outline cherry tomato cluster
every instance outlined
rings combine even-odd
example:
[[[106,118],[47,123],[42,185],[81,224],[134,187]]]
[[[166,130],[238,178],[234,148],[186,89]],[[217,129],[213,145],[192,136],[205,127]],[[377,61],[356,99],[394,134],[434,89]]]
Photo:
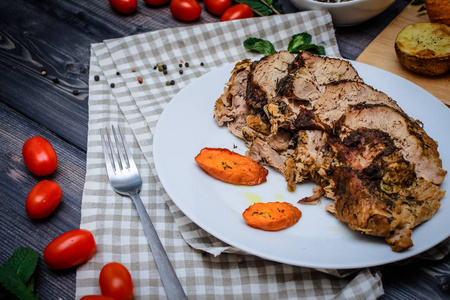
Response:
[[[216,15],[221,16],[220,22],[226,21],[242,19],[249,18],[253,18],[253,12],[249,6],[245,4],[240,4],[232,5],[231,0],[204,0],[204,3],[208,11]]]
[[[40,177],[50,175],[56,170],[57,164],[57,156],[55,151],[51,144],[44,138],[39,136],[35,136],[27,140],[22,147],[22,155],[26,166],[32,173]],[[62,191],[59,185],[55,182],[48,180],[43,180],[34,186],[27,196],[25,203],[26,212],[28,216],[34,219],[41,219],[46,217],[54,211],[61,201],[62,197]]]
[[[220,21],[227,21],[248,18],[253,18],[253,12],[249,6],[245,4],[239,4],[233,5],[231,0],[204,0],[204,4],[207,10],[215,15],[221,16]],[[144,0],[145,3],[154,6],[159,6],[167,3],[170,1],[170,13],[176,18],[183,21],[192,21],[198,19],[202,12],[202,7],[196,0]],[[111,6],[120,13],[127,14],[134,12],[137,8],[137,0],[108,0]]]
[[[44,250],[44,260],[50,268],[57,269],[65,269],[73,267],[85,262],[91,258],[95,254],[96,248],[96,244],[92,233],[87,230],[79,229],[75,229],[62,234],[49,243]],[[28,139],[23,145],[22,150],[23,160],[30,172],[40,177],[50,175],[56,170],[58,162],[56,153],[52,145],[44,138],[40,136],[36,136]],[[55,182],[45,179],[37,183],[29,193],[25,201],[25,209],[28,216],[33,219],[42,219],[47,217],[57,208],[61,201],[63,195],[60,186]]]
[[[89,231],[85,229],[75,229],[64,233],[52,240],[45,248],[43,252],[44,260],[49,267],[56,270],[61,270],[71,268],[86,262],[92,258],[96,252],[97,248],[93,234]],[[129,300],[133,299],[133,284],[131,275],[127,268],[121,264],[116,262],[112,262],[105,265],[100,272],[99,279],[100,290],[102,295],[91,295],[81,298],[84,300]],[[57,156],[55,151],[51,144],[44,138],[39,136],[35,136],[27,140],[22,147],[22,155],[26,166],[32,173],[38,176],[46,176],[51,174],[57,169]],[[25,202],[26,213],[30,218],[37,219],[41,219],[46,217],[54,211],[61,201],[62,197],[62,191],[59,185],[55,182],[44,179],[35,185],[28,195]],[[164,1],[162,0],[148,0],[151,1]]]

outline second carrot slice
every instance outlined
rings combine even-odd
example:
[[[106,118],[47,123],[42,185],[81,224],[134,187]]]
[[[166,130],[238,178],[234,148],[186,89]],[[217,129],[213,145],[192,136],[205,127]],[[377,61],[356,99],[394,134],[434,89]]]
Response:
[[[292,226],[298,222],[302,215],[301,211],[298,208],[287,202],[268,202],[266,203],[256,203],[250,206],[244,211],[242,215],[246,223],[251,227],[267,231],[278,231]]]

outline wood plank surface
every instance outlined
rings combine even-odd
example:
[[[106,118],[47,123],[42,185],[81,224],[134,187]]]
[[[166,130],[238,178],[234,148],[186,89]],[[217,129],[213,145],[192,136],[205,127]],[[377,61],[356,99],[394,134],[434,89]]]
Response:
[[[27,118],[18,114],[4,104],[0,102],[0,127],[2,158],[0,164],[3,175],[0,182],[0,239],[1,243],[0,260],[2,265],[17,247],[29,247],[37,251],[40,255],[35,278],[36,293],[43,299],[74,299],[75,289],[75,268],[62,271],[51,270],[43,261],[42,253],[47,244],[59,235],[69,230],[79,228],[81,200],[85,173],[85,152],[60,139],[41,127],[36,123],[30,123]],[[28,138],[38,135],[44,137],[53,145],[58,157],[58,167],[53,174],[43,177],[34,176],[26,167],[21,154],[23,144]],[[42,179],[48,179],[59,184],[63,193],[62,201],[53,213],[41,220],[34,220],[28,217],[25,210],[25,199],[32,188]]]
[[[450,74],[449,72],[440,76],[433,77],[415,74],[403,67],[399,62],[396,56],[394,48],[395,39],[400,31],[409,24],[430,22],[426,11],[418,12],[420,6],[410,4],[388,25],[360,55],[356,60],[385,70],[402,77],[412,82],[426,90],[447,105],[450,106]]]

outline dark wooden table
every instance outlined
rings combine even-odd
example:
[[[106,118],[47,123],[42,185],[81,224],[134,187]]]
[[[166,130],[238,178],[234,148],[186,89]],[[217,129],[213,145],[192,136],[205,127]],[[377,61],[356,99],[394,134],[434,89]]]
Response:
[[[16,248],[22,246],[30,247],[41,253],[36,273],[36,293],[43,299],[74,299],[76,270],[56,271],[49,269],[43,261],[42,254],[44,248],[55,236],[79,227],[81,200],[84,182],[87,144],[88,105],[88,83],[90,44],[113,38],[166,28],[213,22],[218,22],[219,18],[210,14],[204,9],[201,18],[193,22],[179,22],[171,16],[168,5],[160,7],[152,7],[139,0],[138,11],[130,15],[123,15],[113,11],[107,0],[0,0],[0,132],[1,136],[0,211],[0,264],[4,263]],[[21,154],[22,145],[29,138],[37,135],[42,136],[49,140],[56,150],[59,160],[57,171],[46,178],[59,183],[64,194],[62,203],[50,217],[40,221],[32,221],[25,213],[25,199],[29,191],[41,179],[31,174],[24,165]],[[381,267],[385,292],[383,299],[438,299],[450,297],[450,255],[438,262],[421,261],[405,265],[390,265]],[[336,34],[342,56],[354,60],[408,3],[406,0],[397,0],[387,11],[375,18],[356,27],[336,28]],[[279,0],[284,13],[296,12],[295,8],[286,0]],[[47,75],[40,74],[44,69]]]

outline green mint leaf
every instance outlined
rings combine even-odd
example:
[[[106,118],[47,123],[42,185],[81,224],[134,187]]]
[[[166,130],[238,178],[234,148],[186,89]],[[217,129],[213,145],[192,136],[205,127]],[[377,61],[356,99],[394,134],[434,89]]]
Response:
[[[247,5],[252,9],[254,13],[260,16],[268,16],[272,14],[273,12],[273,10],[259,0],[236,0],[236,2]]]
[[[31,276],[30,280],[28,280],[28,282],[26,284],[29,291],[33,292],[35,287],[35,276],[33,276],[35,275]]]
[[[39,300],[39,298],[30,291],[26,285],[22,281],[16,273],[14,269],[9,266],[2,266],[0,269],[0,284],[7,290],[16,297],[21,300]]]
[[[253,37],[246,40],[243,42],[245,49],[252,51],[258,52],[266,56],[270,55],[275,53],[276,51],[274,47],[271,42],[259,38],[255,38]]]
[[[299,52],[301,46],[311,44],[312,38],[313,37],[309,34],[305,32],[297,34],[293,35],[288,45],[288,49],[287,50],[292,53],[296,53]]]
[[[38,263],[39,253],[34,250],[30,248],[24,247],[18,247],[14,252],[10,258],[5,262],[4,266],[14,271],[20,279],[21,279],[22,283],[26,283],[30,278],[33,274]]]
[[[325,55],[325,50],[323,46],[319,46],[314,44],[311,44],[307,45],[303,45],[299,46],[297,50],[300,51],[305,50],[303,51],[307,51],[313,54]]]

